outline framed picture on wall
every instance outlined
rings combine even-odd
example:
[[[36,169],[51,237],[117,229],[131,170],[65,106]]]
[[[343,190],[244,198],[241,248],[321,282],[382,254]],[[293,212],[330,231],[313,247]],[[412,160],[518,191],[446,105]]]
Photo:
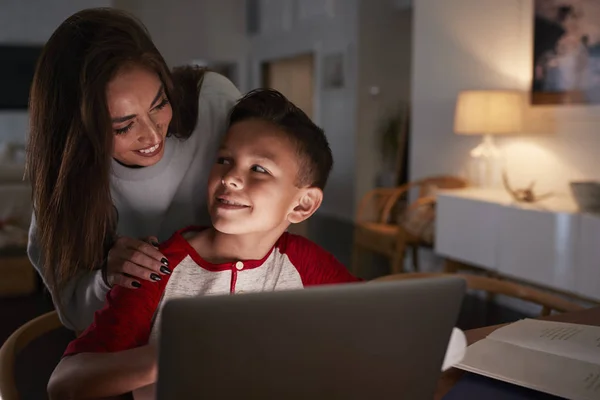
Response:
[[[336,89],[343,88],[345,83],[344,68],[344,57],[343,53],[331,53],[333,54],[328,54],[323,57],[323,89]]]
[[[533,75],[531,99],[532,104],[600,104],[600,0],[534,0],[534,40]]]

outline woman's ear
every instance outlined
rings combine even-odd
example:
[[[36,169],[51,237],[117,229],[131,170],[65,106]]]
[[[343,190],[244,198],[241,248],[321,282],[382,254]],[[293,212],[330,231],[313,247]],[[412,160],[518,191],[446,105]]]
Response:
[[[315,187],[311,187],[303,189],[292,211],[287,215],[288,222],[293,223],[299,223],[309,218],[321,205],[323,197],[323,193],[321,189]]]

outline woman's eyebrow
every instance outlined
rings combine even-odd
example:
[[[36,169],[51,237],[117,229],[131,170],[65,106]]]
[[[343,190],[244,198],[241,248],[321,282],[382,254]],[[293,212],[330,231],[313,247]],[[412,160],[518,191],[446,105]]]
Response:
[[[128,115],[126,116],[113,118],[111,119],[111,123],[121,123],[131,119],[135,117],[137,115],[133,114],[132,115]],[[154,106],[162,96],[164,91],[164,85],[161,85],[157,93],[150,106],[150,108],[154,107]]]
[[[155,97],[150,106],[150,108],[154,107],[154,106],[162,96],[164,91],[164,86],[162,83]]]

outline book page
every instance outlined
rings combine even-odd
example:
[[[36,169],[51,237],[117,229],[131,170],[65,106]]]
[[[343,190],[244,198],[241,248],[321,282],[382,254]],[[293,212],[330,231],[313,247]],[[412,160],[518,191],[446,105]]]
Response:
[[[469,346],[465,357],[456,367],[464,370],[562,397],[575,400],[598,400],[600,396],[600,366],[585,362],[567,358],[489,339],[484,339],[474,344]]]
[[[529,319],[525,319],[498,329],[488,336],[488,339],[514,344],[523,347],[592,363],[600,365],[600,327],[593,326]]]

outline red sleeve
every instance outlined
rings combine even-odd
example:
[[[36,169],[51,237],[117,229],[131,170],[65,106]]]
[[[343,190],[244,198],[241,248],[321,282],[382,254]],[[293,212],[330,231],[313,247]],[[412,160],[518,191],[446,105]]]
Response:
[[[357,282],[361,280],[350,273],[346,267],[342,264],[331,254],[313,242],[303,237],[287,233],[284,234],[279,241],[280,250],[287,255],[290,261],[295,267],[300,275],[304,286]]]
[[[141,280],[141,288],[133,289],[116,286],[108,292],[104,307],[95,313],[93,323],[77,338],[69,343],[63,357],[86,352],[98,353],[103,352],[116,352],[134,348],[147,344],[151,330],[153,318],[167,284],[170,275],[162,275],[162,280],[158,282],[152,282]],[[172,271],[186,255],[175,236],[159,247],[161,251],[169,261],[169,265]]]
[[[135,289],[130,289],[116,286],[108,293],[104,307],[95,313],[93,323],[76,339],[69,344],[62,357],[87,352],[114,352],[134,348],[146,343],[149,337],[152,318],[159,302],[162,289],[160,282],[155,283],[141,280],[142,287]]]

